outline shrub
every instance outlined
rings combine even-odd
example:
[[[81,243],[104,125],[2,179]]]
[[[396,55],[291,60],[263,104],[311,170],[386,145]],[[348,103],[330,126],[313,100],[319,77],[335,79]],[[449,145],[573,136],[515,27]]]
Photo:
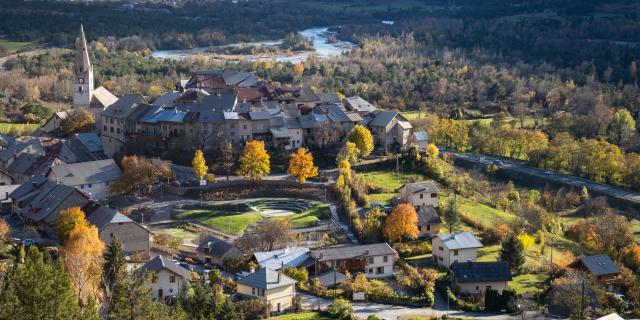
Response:
[[[249,320],[259,320],[268,318],[269,308],[268,310],[268,305],[265,300],[259,299],[253,299],[249,300],[246,300],[235,302],[238,312],[242,315],[242,319]]]
[[[349,301],[341,298],[338,298],[328,307],[327,312],[334,318],[340,320],[347,320],[353,318],[353,309]]]
[[[285,269],[283,273],[288,276],[296,280],[298,285],[302,284],[308,281],[308,272],[306,268],[289,268]]]

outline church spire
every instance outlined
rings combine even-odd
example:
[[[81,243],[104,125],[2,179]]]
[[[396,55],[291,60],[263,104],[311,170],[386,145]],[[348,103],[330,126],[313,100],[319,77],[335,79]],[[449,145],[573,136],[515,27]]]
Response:
[[[82,23],[80,25],[80,32],[79,36],[76,40],[75,45],[76,52],[75,59],[75,73],[78,75],[87,72],[91,71],[92,68],[90,63],[87,43],[84,30]]]

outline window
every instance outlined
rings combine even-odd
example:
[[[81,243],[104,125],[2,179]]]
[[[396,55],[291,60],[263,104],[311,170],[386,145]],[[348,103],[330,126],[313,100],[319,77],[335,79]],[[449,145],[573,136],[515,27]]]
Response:
[[[103,127],[104,132],[105,131],[107,131],[107,127],[105,124]]]
[[[110,132],[114,133],[112,132],[114,132],[114,127],[110,127]]]
[[[78,90],[79,88],[79,92],[83,92],[83,86],[79,86]]]
[[[422,226],[418,226],[418,231],[422,231]]]
[[[204,248],[204,253],[209,253],[209,248],[207,247]]]
[[[368,257],[367,259],[367,263],[369,264],[373,264],[374,262],[374,257]]]
[[[175,283],[176,281],[176,280],[175,276],[170,276],[169,281],[171,283]]]
[[[78,83],[83,84],[84,82],[84,78],[78,78]]]
[[[256,288],[252,288],[252,294],[255,295],[256,293]]]
[[[88,188],[92,188],[92,184],[88,184]]]
[[[116,130],[119,135],[120,132],[120,128],[117,128]]]
[[[112,233],[110,233],[110,238],[113,238],[114,234]]]
[[[83,189],[85,188],[85,185],[80,185],[80,188]]]
[[[443,258],[442,257],[438,257],[438,259],[439,261],[443,261]]]
[[[111,124],[115,123],[114,122],[113,118],[111,118],[110,121]]]
[[[454,253],[454,256],[457,256],[459,253],[458,249],[455,249],[453,253]]]
[[[479,286],[476,286],[475,290],[478,291],[479,291]]]
[[[423,199],[424,198],[424,194],[420,194],[420,199]]]
[[[383,256],[383,262],[388,262],[388,256]]]
[[[444,251],[444,250],[442,246],[439,246],[439,251]]]
[[[376,273],[379,274],[384,274],[384,267],[377,267]]]
[[[427,225],[427,231],[430,231],[430,225]]]
[[[243,129],[246,130],[247,129],[247,125],[245,125],[247,124],[243,125]]]
[[[437,193],[431,193],[431,198],[436,198],[437,197]]]
[[[375,269],[371,268],[368,268],[368,274],[373,274],[373,270]]]

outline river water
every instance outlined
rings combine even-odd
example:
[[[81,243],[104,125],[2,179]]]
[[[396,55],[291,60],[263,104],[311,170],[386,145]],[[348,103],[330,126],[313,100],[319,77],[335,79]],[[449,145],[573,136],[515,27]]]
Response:
[[[228,59],[241,59],[250,61],[261,60],[268,60],[272,59],[278,62],[290,62],[295,63],[301,61],[305,61],[311,53],[315,53],[317,57],[322,58],[332,56],[339,55],[356,47],[352,42],[338,40],[332,43],[328,43],[328,39],[330,35],[335,35],[335,33],[330,31],[327,27],[309,28],[297,33],[313,41],[314,51],[306,51],[294,52],[290,55],[280,54],[282,55],[227,55],[207,52],[207,47],[181,50],[157,50],[152,53],[152,57],[163,59],[182,59],[194,56],[200,56],[223,60]],[[254,45],[275,46],[281,44],[282,40],[236,43],[226,46]]]

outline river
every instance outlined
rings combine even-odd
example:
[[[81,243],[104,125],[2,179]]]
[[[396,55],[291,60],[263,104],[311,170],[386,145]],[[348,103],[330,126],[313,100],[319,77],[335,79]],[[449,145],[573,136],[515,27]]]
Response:
[[[227,60],[246,60],[251,61],[272,59],[278,62],[290,62],[295,63],[301,61],[305,61],[311,53],[315,53],[317,57],[322,58],[339,55],[356,47],[352,42],[338,40],[332,43],[328,43],[328,37],[336,33],[329,31],[328,27],[319,27],[317,28],[311,28],[298,32],[298,33],[306,38],[311,39],[314,47],[314,51],[304,51],[294,52],[290,55],[281,54],[277,55],[230,55],[207,52],[207,47],[179,50],[157,50],[152,53],[152,57],[163,59],[182,59],[194,56],[210,57],[214,59]],[[275,40],[271,41],[251,42],[229,44],[228,46],[253,45],[276,46],[282,43],[282,40]]]

